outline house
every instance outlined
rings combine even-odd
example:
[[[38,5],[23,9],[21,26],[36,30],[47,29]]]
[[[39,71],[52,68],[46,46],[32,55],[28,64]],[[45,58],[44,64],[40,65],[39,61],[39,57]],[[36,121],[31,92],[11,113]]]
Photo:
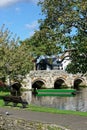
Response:
[[[67,66],[71,61],[70,58],[70,54],[71,50],[67,50],[65,51],[59,56],[39,56],[41,57],[37,58],[36,63],[36,70],[65,70]]]

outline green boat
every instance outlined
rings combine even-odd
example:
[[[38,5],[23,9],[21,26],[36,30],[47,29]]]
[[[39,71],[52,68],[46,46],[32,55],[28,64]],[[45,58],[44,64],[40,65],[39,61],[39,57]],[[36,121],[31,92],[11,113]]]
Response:
[[[36,95],[39,96],[72,96],[76,95],[76,90],[74,89],[37,89],[36,91]]]

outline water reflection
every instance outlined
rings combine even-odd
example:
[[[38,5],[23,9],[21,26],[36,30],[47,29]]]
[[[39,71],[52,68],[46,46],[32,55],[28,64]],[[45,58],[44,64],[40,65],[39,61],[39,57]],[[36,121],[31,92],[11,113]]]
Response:
[[[78,93],[75,97],[60,97],[56,96],[52,97],[47,96],[39,97],[32,95],[32,92],[31,91],[23,92],[22,95],[26,94],[24,95],[26,95],[26,100],[28,101],[29,105],[30,103],[35,105],[42,106],[51,107],[63,110],[67,110],[82,111],[87,111],[87,88],[85,88],[80,91]]]
[[[30,104],[32,100],[32,95],[31,91],[25,91],[21,93],[22,100],[23,99],[25,100],[29,103],[27,104]]]

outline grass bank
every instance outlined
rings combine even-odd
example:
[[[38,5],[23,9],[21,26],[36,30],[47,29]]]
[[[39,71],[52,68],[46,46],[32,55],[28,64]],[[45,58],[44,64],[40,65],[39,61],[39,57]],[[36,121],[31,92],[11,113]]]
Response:
[[[57,114],[65,114],[76,115],[83,116],[87,116],[87,112],[74,111],[70,110],[59,110],[55,108],[51,108],[38,106],[30,104],[31,105],[26,106],[28,107],[23,109],[28,110],[40,112],[45,112]],[[19,104],[16,106],[18,107],[14,107],[13,108],[11,103],[7,106],[5,106],[3,101],[1,98],[0,103],[0,107],[9,107],[7,108],[11,107],[14,109],[22,109],[21,106],[23,105]]]
[[[28,107],[24,109],[27,110],[36,111],[43,112],[47,112],[57,114],[70,114],[82,116],[87,116],[87,112],[74,111],[68,110],[59,110],[55,108],[50,108],[46,107],[36,106],[31,104],[27,106]],[[0,98],[0,107],[8,107],[12,107],[12,103],[9,103],[8,106],[6,106],[4,105],[4,101]],[[0,97],[5,95],[8,95],[10,93],[8,92],[2,92],[1,90],[0,95]],[[16,108],[15,106],[15,109],[21,109],[21,104],[18,104]],[[14,108],[14,107],[13,106],[13,108]]]
[[[25,109],[27,110],[36,111],[43,112],[47,112],[57,114],[70,114],[82,116],[87,116],[87,112],[74,111],[70,110],[60,110],[53,108],[44,107],[32,105],[30,105]]]

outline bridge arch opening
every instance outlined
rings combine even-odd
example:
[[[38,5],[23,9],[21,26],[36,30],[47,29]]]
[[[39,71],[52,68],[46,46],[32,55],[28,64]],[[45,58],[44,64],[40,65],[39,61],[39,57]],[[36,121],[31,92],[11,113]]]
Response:
[[[39,81],[35,81],[32,85],[32,88],[35,89],[35,88],[39,89],[44,88],[45,84],[43,81],[37,80]]]
[[[80,87],[84,86],[83,80],[79,78],[80,79],[76,79],[74,82],[74,89],[80,89]]]
[[[56,89],[60,89],[65,88],[66,85],[64,79],[57,79],[54,84],[54,88]]]
[[[22,86],[19,82],[17,82],[13,83],[10,87],[11,87],[11,90],[10,91],[12,96],[20,96],[21,95],[21,91],[20,90]]]

